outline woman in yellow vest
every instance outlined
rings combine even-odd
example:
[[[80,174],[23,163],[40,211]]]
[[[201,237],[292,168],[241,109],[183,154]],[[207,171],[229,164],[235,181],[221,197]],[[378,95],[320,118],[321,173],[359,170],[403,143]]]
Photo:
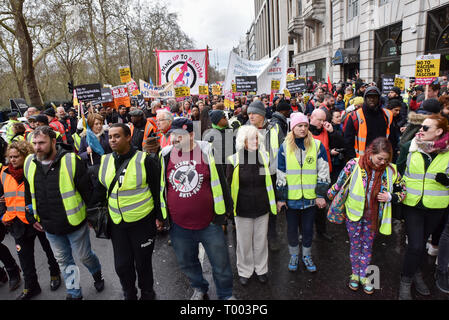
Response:
[[[40,232],[34,229],[32,225],[27,221],[25,210],[25,187],[23,169],[24,162],[26,157],[33,152],[33,147],[27,141],[18,141],[10,144],[7,150],[9,165],[3,168],[0,174],[0,194],[5,200],[5,210],[1,220],[3,224],[7,226],[15,241],[21,267],[23,271],[25,283],[23,293],[16,299],[21,300],[28,300],[41,292],[36,271],[34,255],[34,244],[36,236],[38,237],[42,247],[47,256],[51,275],[50,286],[52,291],[57,289],[61,285],[60,269],[44,232]]]
[[[375,235],[378,231],[385,235],[391,235],[392,211],[392,203],[399,203],[405,196],[405,185],[400,183],[400,178],[395,165],[390,163],[393,156],[392,144],[385,137],[379,137],[372,142],[363,156],[349,161],[341,172],[337,181],[328,192],[328,197],[332,200],[347,182],[349,189],[345,204],[346,214],[346,225],[350,242],[350,258],[352,269],[352,274],[349,280],[349,288],[354,291],[359,290],[359,284],[362,284],[364,292],[368,294],[374,293],[374,287],[368,280],[366,276],[372,257],[372,247]],[[394,185],[402,185],[398,192],[394,193]]]
[[[265,151],[263,137],[256,127],[247,125],[240,128],[237,134],[236,145],[237,152],[228,158],[230,165],[227,166],[227,177],[231,190],[233,200],[237,243],[236,251],[239,280],[242,285],[246,285],[254,272],[261,283],[267,283],[268,265],[268,230],[269,214],[277,215],[274,184],[276,180],[270,176],[268,155]]]
[[[428,116],[423,122],[420,129],[412,141],[402,146],[398,162],[399,172],[404,172],[404,180],[406,184],[407,194],[403,202],[406,231],[408,239],[408,244],[403,263],[399,295],[400,300],[411,300],[411,284],[415,283],[415,289],[422,295],[430,295],[430,291],[423,279],[420,269],[425,257],[426,243],[429,237],[444,220],[449,203],[449,129],[447,119],[439,114]]]
[[[319,140],[314,139],[309,130],[309,124],[307,116],[299,112],[291,114],[290,118],[292,131],[287,136],[278,153],[278,162],[277,181],[279,201],[277,203],[278,211],[286,207],[288,246],[291,257],[288,267],[289,271],[297,271],[299,256],[299,241],[298,228],[300,220],[302,227],[302,260],[308,272],[316,272],[317,268],[312,259],[312,245],[316,207],[323,209],[326,205],[326,193],[330,184],[330,176],[326,150]]]
[[[19,123],[14,123],[12,126],[13,136],[11,139],[11,143],[17,141],[21,141],[25,140],[25,135],[26,129],[23,123],[17,122]]]

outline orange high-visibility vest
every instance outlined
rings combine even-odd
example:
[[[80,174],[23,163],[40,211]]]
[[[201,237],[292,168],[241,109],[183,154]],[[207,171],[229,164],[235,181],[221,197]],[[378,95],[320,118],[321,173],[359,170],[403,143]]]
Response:
[[[63,142],[66,143],[67,143],[67,138],[65,133],[65,129],[63,125],[56,119],[58,118],[54,118],[49,124],[50,127],[55,131],[60,133],[62,137]]]
[[[146,141],[150,134],[158,132],[157,127],[152,118],[148,118],[147,121],[144,132],[143,142],[142,143],[142,147],[144,147]]]
[[[357,118],[358,126],[357,135],[355,139],[355,143],[354,147],[357,157],[363,156],[366,149],[367,129],[366,121],[362,107],[355,112]],[[382,108],[387,124],[386,138],[388,138],[390,134],[390,127],[392,123],[393,119],[393,115],[391,111],[386,109]]]
[[[3,185],[4,195],[7,210],[2,219],[4,222],[11,221],[17,217],[25,224],[29,224],[25,216],[25,185],[23,181],[20,185],[17,182],[11,175],[6,173],[4,168],[1,173],[0,178],[2,185]]]

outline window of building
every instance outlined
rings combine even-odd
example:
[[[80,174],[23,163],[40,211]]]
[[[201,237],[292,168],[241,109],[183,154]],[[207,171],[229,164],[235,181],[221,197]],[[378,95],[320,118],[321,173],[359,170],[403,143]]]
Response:
[[[302,14],[302,0],[298,0],[297,3],[298,15],[301,16]]]
[[[438,53],[441,55],[440,68],[440,75],[449,75],[449,5],[428,12],[427,22],[426,37],[426,53]]]
[[[351,20],[355,17],[358,16],[359,10],[359,1],[357,0],[348,0],[348,12],[347,16],[349,22]]]
[[[379,6],[380,6],[384,5],[390,1],[391,0],[379,0]]]
[[[400,74],[400,63],[402,39],[402,22],[382,28],[375,31],[374,75],[375,79],[379,84],[383,74],[393,75],[396,74]]]
[[[299,65],[300,75],[305,77],[310,78],[314,81],[321,81],[326,79],[326,59],[322,59],[320,60],[312,61],[307,63],[301,64]]]

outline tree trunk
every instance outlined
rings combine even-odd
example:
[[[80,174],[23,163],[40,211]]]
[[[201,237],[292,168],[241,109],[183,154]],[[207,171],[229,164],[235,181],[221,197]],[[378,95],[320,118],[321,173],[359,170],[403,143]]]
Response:
[[[18,41],[21,56],[23,77],[27,90],[31,105],[34,106],[39,107],[43,105],[42,98],[39,91],[35,75],[35,72],[33,64],[33,45],[23,14],[23,0],[10,0],[11,6],[13,10],[14,14],[16,37]]]

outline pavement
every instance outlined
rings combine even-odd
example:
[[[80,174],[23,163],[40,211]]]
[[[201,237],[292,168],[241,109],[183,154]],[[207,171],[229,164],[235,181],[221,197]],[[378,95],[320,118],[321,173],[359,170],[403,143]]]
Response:
[[[347,287],[347,281],[351,271],[349,256],[349,243],[345,225],[328,224],[328,233],[335,237],[332,244],[316,235],[313,244],[312,253],[318,271],[312,274],[307,272],[301,261],[297,272],[289,272],[287,268],[289,257],[287,243],[285,215],[279,214],[277,228],[279,236],[280,251],[269,253],[269,282],[262,285],[254,276],[244,288],[238,281],[235,250],[236,246],[235,232],[231,223],[228,224],[227,242],[234,278],[234,294],[237,299],[266,301],[281,300],[397,300],[400,273],[405,247],[404,225],[399,221],[395,220],[393,236],[377,235],[374,245],[372,265],[379,267],[379,280],[380,288],[372,295],[368,296],[361,290],[354,292]],[[153,258],[153,267],[157,300],[188,300],[193,292],[186,277],[182,273],[179,268],[167,234],[162,234],[157,236]],[[85,300],[122,300],[123,297],[119,280],[115,272],[112,245],[110,240],[96,239],[91,229],[92,248],[99,258],[102,265],[105,282],[105,290],[98,294],[93,286],[93,279],[85,267],[75,258],[77,264],[80,268],[83,296]],[[36,268],[43,292],[33,300],[64,300],[66,295],[63,283],[57,291],[51,292],[49,286],[49,271],[45,256],[39,242],[35,241]],[[435,286],[433,278],[436,257],[427,256],[424,271],[424,278],[431,291],[431,296],[427,297],[420,296],[413,289],[413,294],[416,300],[448,300],[449,296],[439,291]],[[206,255],[200,247],[200,258],[202,262],[205,278],[210,284],[209,295],[211,299],[217,299],[211,268]],[[9,292],[7,285],[0,286],[0,300],[13,300],[20,294],[24,282],[15,292]],[[7,245],[18,262],[14,241],[8,234],[3,242]]]

